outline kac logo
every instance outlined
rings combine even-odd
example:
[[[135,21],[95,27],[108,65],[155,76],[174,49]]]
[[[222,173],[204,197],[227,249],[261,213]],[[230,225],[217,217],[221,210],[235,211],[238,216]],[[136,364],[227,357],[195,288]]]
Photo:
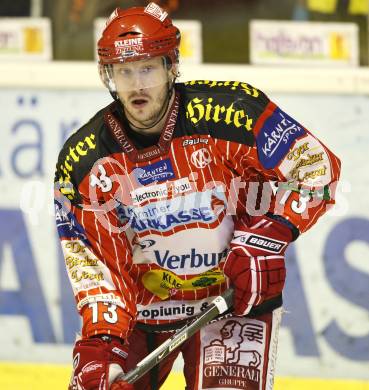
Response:
[[[191,161],[194,166],[200,169],[204,168],[212,162],[212,158],[208,149],[204,148],[201,148],[201,149],[194,151],[191,156]]]

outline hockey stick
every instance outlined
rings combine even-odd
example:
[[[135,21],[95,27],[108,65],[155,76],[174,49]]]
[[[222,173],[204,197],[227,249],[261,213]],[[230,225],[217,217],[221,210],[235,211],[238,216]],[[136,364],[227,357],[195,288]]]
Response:
[[[181,344],[188,339],[205,325],[219,315],[225,312],[232,306],[233,298],[233,289],[230,288],[221,295],[214,299],[206,309],[189,323],[179,330],[172,336],[138,363],[137,366],[126,374],[120,374],[113,383],[123,380],[131,384],[135,382],[151,369],[159,363]]]

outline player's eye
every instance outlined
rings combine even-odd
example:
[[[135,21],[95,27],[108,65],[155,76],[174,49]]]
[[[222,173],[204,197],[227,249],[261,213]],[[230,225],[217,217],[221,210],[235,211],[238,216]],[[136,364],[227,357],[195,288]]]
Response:
[[[145,66],[145,67],[141,69],[141,73],[145,73],[143,74],[149,73],[154,69],[153,66],[149,65],[150,66]]]
[[[132,73],[133,72],[129,69],[127,69],[123,68],[119,70],[119,74],[123,76],[130,76]]]

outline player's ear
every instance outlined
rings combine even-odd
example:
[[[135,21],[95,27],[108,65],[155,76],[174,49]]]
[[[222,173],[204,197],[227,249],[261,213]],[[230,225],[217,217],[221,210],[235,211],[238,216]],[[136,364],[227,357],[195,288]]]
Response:
[[[172,75],[174,78],[175,79],[180,76],[179,68],[179,64],[177,63],[173,63],[171,67],[171,71]]]
[[[168,70],[168,77],[170,81],[171,85],[176,79],[176,78],[180,76],[180,74],[178,64],[171,64],[170,68]]]
[[[174,82],[176,78],[180,76],[179,70],[179,66],[178,61],[173,61],[173,58],[169,56],[165,56],[164,58],[163,56],[163,63],[167,70],[167,72],[170,83],[172,83]]]

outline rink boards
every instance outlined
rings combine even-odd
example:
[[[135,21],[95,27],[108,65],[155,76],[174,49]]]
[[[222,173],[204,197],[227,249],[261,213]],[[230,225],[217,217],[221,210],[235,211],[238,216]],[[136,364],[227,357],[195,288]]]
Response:
[[[289,80],[272,70],[258,72],[246,67],[234,73],[234,79],[243,79],[259,86],[258,81],[274,81],[270,90],[262,85],[271,98],[321,139],[343,160],[342,181],[338,188],[337,205],[315,228],[304,235],[289,249],[287,257],[288,278],[285,291],[285,313],[280,334],[277,374],[282,377],[312,377],[369,380],[369,292],[369,265],[368,261],[369,225],[367,147],[369,143],[369,117],[367,96],[363,95],[365,85],[356,76],[349,85],[346,77],[339,78],[336,71],[332,72],[333,81],[327,73],[316,71],[308,74],[303,92],[291,93],[294,80],[298,89],[302,76],[292,72]],[[79,320],[75,312],[73,299],[66,276],[53,221],[52,192],[53,173],[58,151],[66,137],[94,114],[97,109],[110,101],[108,94],[96,85],[69,85],[70,81],[65,78],[66,87],[46,85],[47,73],[45,68],[43,79],[37,71],[29,77],[40,81],[40,87],[9,87],[0,89],[0,105],[4,114],[0,118],[1,140],[0,169],[0,339],[1,346],[0,357],[2,361],[57,363],[67,364],[70,360],[72,344],[79,326]],[[308,80],[317,79],[327,88],[315,93]],[[38,366],[31,372],[36,373],[41,370]]]

